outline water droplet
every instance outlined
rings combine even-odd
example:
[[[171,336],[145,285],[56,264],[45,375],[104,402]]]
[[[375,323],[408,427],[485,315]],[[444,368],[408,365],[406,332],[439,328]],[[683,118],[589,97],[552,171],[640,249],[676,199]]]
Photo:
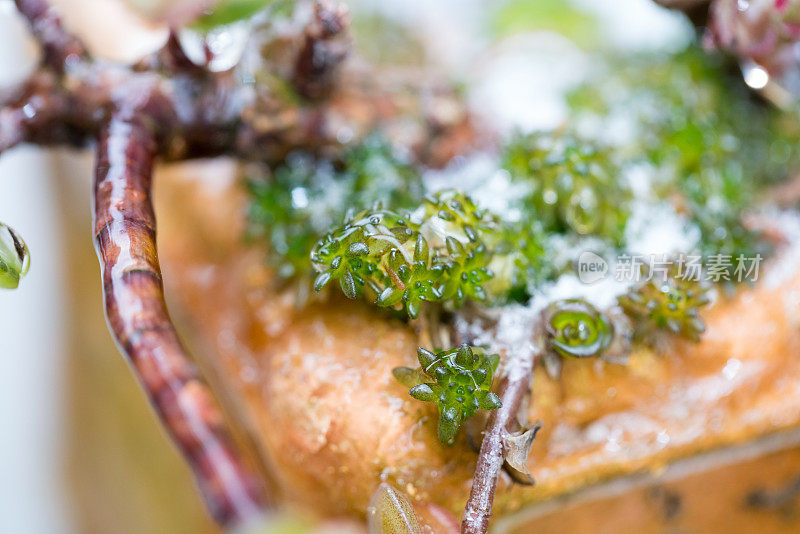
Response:
[[[244,21],[221,26],[213,29],[204,34],[190,29],[181,30],[178,35],[179,41],[184,51],[191,61],[198,65],[204,65],[210,70],[216,72],[226,71],[234,67],[240,60],[247,44],[250,33],[250,22]]]
[[[726,379],[731,380],[737,375],[742,366],[742,362],[735,358],[733,358],[728,360],[722,371],[723,377],[724,375]]]
[[[302,209],[307,207],[309,203],[308,195],[306,189],[302,187],[295,187],[291,192],[292,206],[297,209]]]
[[[751,64],[743,68],[744,79],[747,85],[753,89],[758,90],[763,89],[769,82],[769,74],[764,68],[756,64]]]
[[[36,113],[34,106],[29,103],[24,105],[22,109],[23,113],[28,119],[32,119],[35,117]]]
[[[354,137],[354,133],[353,129],[348,126],[342,126],[337,130],[336,137],[338,142],[342,144],[346,144],[350,142]]]

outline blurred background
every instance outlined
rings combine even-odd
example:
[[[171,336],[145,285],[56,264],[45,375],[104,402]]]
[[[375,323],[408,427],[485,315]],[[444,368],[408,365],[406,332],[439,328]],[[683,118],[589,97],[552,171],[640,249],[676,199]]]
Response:
[[[22,146],[0,156],[0,218],[23,235],[32,254],[32,268],[18,290],[0,293],[0,533],[31,533],[106,532],[111,524],[116,532],[213,532],[193,488],[188,471],[157,425],[156,420],[105,329],[100,291],[99,270],[91,239],[90,193],[93,158],[88,151],[79,153]],[[431,62],[464,86],[471,105],[494,129],[553,127],[567,113],[562,95],[586,70],[584,51],[595,46],[626,48],[679,48],[691,38],[691,27],[680,17],[644,0],[617,0],[613,2],[545,0],[407,0],[401,1],[351,0],[357,51],[373,62]],[[167,30],[138,17],[120,0],[53,0],[61,9],[69,27],[82,36],[97,55],[129,62],[161,44]],[[23,79],[34,65],[37,52],[10,0],[0,0],[0,87],[6,88]],[[407,47],[409,34],[420,48]]]

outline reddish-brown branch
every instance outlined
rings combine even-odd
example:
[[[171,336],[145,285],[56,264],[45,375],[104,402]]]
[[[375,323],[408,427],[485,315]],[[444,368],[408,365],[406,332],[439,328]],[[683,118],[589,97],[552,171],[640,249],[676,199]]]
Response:
[[[0,110],[0,152],[22,142],[79,145],[90,139],[99,140],[95,182],[95,240],[101,264],[106,311],[110,329],[133,368],[168,431],[190,463],[212,515],[223,525],[237,524],[263,512],[264,501],[258,481],[236,452],[216,404],[181,344],[167,312],[155,245],[155,221],[150,196],[150,185],[155,157],[168,160],[231,155],[250,160],[274,162],[298,147],[321,151],[336,144],[335,123],[367,128],[405,108],[394,106],[395,92],[351,80],[354,91],[334,91],[329,102],[290,102],[238,85],[234,73],[212,73],[190,62],[173,36],[164,48],[130,69],[93,61],[78,40],[66,33],[55,13],[44,0],[15,0],[44,48],[43,62],[28,82],[11,96]],[[290,77],[297,90],[311,100],[329,93],[335,71],[345,54],[346,12],[324,0],[317,7],[311,24],[305,28]],[[431,138],[418,140],[423,148],[445,145],[446,150],[430,150],[434,154],[449,153],[450,128],[463,146],[471,140],[469,122],[464,119],[447,128],[437,122],[430,130]]]
[[[66,32],[60,19],[53,7],[49,5],[48,0],[14,0],[20,13],[28,20],[36,40],[43,46],[43,62],[55,71],[60,72],[70,63],[86,56],[86,51],[84,46],[77,38]]]
[[[94,62],[88,55],[80,55],[67,77],[43,64],[33,77],[50,80],[50,87],[37,84],[37,90],[27,92],[27,97],[14,100],[0,133],[8,146],[22,142],[79,145],[88,139],[95,139],[100,127],[114,108],[113,96],[132,88],[155,85],[177,113],[158,118],[164,141],[158,147],[158,157],[169,160],[230,155],[251,161],[276,162],[293,149],[304,148],[314,151],[335,146],[338,128],[345,124],[367,129],[394,114],[410,110],[394,109],[396,102],[404,99],[394,93],[405,91],[419,92],[398,79],[398,87],[386,87],[373,81],[374,72],[351,73],[346,91],[335,90],[330,101],[301,103],[286,101],[274,95],[254,95],[252,88],[237,84],[233,72],[212,73],[188,61],[173,36],[165,47],[131,68]],[[345,54],[347,12],[322,1],[315,10],[316,15],[304,30],[292,72],[295,88],[308,96],[319,97],[329,91],[337,69]],[[432,112],[427,138],[418,141],[422,161],[438,165],[454,152],[453,147],[462,147],[473,141],[471,124],[466,119],[455,124],[441,125]],[[42,108],[35,121],[27,121],[19,111]],[[415,110],[411,113],[425,114],[428,110]]]
[[[59,78],[50,70],[44,69],[36,72],[21,86],[0,100],[7,102],[0,110],[0,153],[23,142],[35,142],[39,144],[80,144],[87,138],[88,128],[84,125],[79,126],[71,119],[75,110],[72,99],[61,87]]]
[[[102,131],[98,146],[95,182],[95,233],[97,250],[101,262],[106,313],[110,327],[123,353],[127,356],[167,429],[190,463],[211,514],[223,525],[239,524],[260,515],[264,505],[260,483],[236,453],[213,397],[188,357],[169,318],[164,300],[162,283],[155,242],[155,218],[150,198],[150,187],[154,161],[157,151],[157,137],[152,119],[140,110],[122,108]]]
[[[520,350],[520,354],[507,354],[506,374],[501,381],[499,395],[503,405],[490,415],[481,446],[469,498],[463,515],[461,529],[462,534],[487,534],[491,513],[499,476],[505,461],[505,438],[518,424],[518,414],[526,398],[530,393],[536,355],[527,348],[513,347]],[[540,332],[534,332],[535,346],[541,349]]]

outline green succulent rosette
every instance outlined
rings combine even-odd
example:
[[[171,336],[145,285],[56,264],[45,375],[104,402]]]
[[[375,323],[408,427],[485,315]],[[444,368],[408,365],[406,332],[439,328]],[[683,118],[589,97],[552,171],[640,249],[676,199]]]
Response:
[[[612,325],[606,316],[589,303],[579,299],[567,299],[554,302],[547,308],[545,325],[550,345],[555,352],[564,357],[587,358],[601,355],[609,346],[613,340],[614,330]]]
[[[435,354],[422,348],[418,349],[419,368],[398,367],[393,370],[394,377],[403,384],[411,388],[408,394],[419,401],[436,403],[439,409],[438,436],[441,442],[452,445],[464,421],[476,414],[478,410],[493,410],[502,406],[499,397],[491,391],[493,377],[499,363],[499,356],[495,354],[488,354],[481,349],[464,344],[457,348],[439,352]]]
[[[694,341],[699,341],[701,335],[705,330],[705,324],[699,313],[700,308],[710,303],[710,287],[702,281],[688,277],[681,273],[678,262],[673,262],[665,273],[652,274],[646,267],[642,268],[644,280],[630,288],[628,292],[618,298],[618,303],[628,316],[632,318],[639,337],[645,337],[655,331],[664,329],[672,333]]]
[[[583,142],[576,135],[535,133],[515,136],[506,146],[503,157],[503,167],[510,173],[513,180],[525,184],[528,188],[528,194],[524,197],[523,202],[532,218],[542,223],[546,231],[561,233],[574,233],[583,236],[598,236],[616,244],[622,243],[626,223],[630,213],[629,203],[633,195],[619,177],[621,170],[612,162],[611,153],[594,143]]]
[[[317,292],[336,279],[347,298],[365,296],[380,307],[403,307],[411,318],[418,317],[423,302],[438,302],[457,309],[467,300],[483,301],[507,298],[508,288],[525,278],[518,273],[528,270],[543,252],[543,246],[527,245],[521,249],[508,240],[509,229],[501,225],[493,214],[479,208],[472,199],[458,191],[447,189],[430,196],[412,213],[403,215],[387,210],[367,210],[353,216],[318,242],[311,253],[312,262],[318,274],[314,285]],[[492,265],[506,265],[501,280],[497,280]],[[528,241],[533,242],[537,237],[531,233]],[[489,286],[498,291],[488,291]]]

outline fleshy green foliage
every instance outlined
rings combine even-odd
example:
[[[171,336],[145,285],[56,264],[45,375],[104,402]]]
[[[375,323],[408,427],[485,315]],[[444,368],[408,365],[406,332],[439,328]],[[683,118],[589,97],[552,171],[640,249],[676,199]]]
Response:
[[[308,156],[295,154],[288,159],[285,164],[275,170],[269,179],[251,179],[248,184],[251,201],[248,214],[249,236],[256,238],[265,238],[270,249],[268,259],[277,269],[280,277],[287,278],[310,273],[309,254],[317,240],[335,221],[341,220],[343,207],[352,193],[350,184],[338,177],[331,165],[319,162]]]
[[[434,263],[441,266],[443,270],[442,282],[440,286],[441,299],[452,301],[456,306],[460,306],[466,298],[481,301],[487,300],[483,285],[495,275],[489,268],[490,252],[489,247],[494,248],[499,238],[499,220],[485,210],[479,208],[472,199],[460,192],[453,190],[445,190],[424,199],[425,221],[442,221],[438,224],[446,229],[443,233],[445,248],[435,259]]]
[[[11,228],[0,222],[0,288],[11,289],[17,289],[21,278],[27,274],[30,264],[30,256],[27,247],[21,237]]]
[[[629,204],[631,193],[620,178],[620,171],[612,161],[608,151],[600,148],[596,143],[583,142],[573,135],[536,133],[525,135],[516,135],[504,148],[503,167],[510,172],[512,179],[528,185],[528,193],[521,201],[530,220],[540,222],[546,232],[567,233],[571,232],[583,236],[591,235],[606,239],[616,245],[621,244],[625,227],[629,214]]]
[[[654,273],[649,277],[645,268],[643,268],[643,281],[631,287],[627,293],[618,299],[620,305],[627,315],[633,319],[638,337],[647,337],[656,329],[664,329],[694,341],[699,341],[701,335],[705,330],[705,324],[699,314],[699,309],[710,302],[709,287],[701,281],[693,279],[681,271],[680,262],[673,262],[665,273]]]
[[[510,252],[512,247],[506,240],[508,233],[495,216],[477,206],[469,197],[455,190],[444,190],[426,198],[422,206],[411,215],[403,216],[395,212],[383,210],[368,210],[355,215],[325,237],[315,246],[311,257],[318,274],[314,285],[317,292],[333,280],[337,281],[345,295],[352,299],[362,295],[382,308],[402,306],[411,318],[417,317],[424,302],[441,302],[457,308],[467,299],[482,301],[506,298],[513,281],[522,278],[518,273],[527,268],[525,251]],[[505,259],[511,266],[510,272],[502,273],[509,280],[493,285],[500,293],[487,293],[487,284],[496,277],[490,266],[501,254],[509,254]]]
[[[452,445],[463,422],[480,410],[493,410],[502,406],[499,397],[491,391],[494,373],[499,363],[499,356],[495,354],[487,354],[481,349],[465,344],[458,348],[439,352],[435,354],[422,348],[418,349],[419,369],[400,367],[394,369],[393,374],[399,381],[410,388],[409,393],[415,399],[426,402],[435,402],[439,410],[438,434],[441,442]]]
[[[347,180],[352,182],[351,188],[356,196],[355,200],[358,207],[367,207],[380,203],[399,209],[404,209],[416,204],[425,192],[419,174],[395,148],[381,135],[376,134],[369,137],[349,150],[343,158],[342,167]]]
[[[441,273],[441,266],[434,270],[428,245],[424,237],[409,225],[408,219],[392,212],[375,210],[369,210],[358,214],[337,230],[329,234],[318,243],[312,253],[312,260],[319,273],[314,283],[315,290],[320,291],[332,280],[337,281],[343,293],[349,298],[354,299],[365,293],[379,305],[390,307],[402,301],[410,316],[417,317],[422,300],[439,300],[441,293],[436,285],[436,275]]]
[[[638,198],[653,192],[658,198],[642,198],[642,202],[673,200],[677,212],[686,214],[701,236],[695,248],[708,258],[713,255],[752,257],[764,251],[757,236],[742,224],[742,215],[752,203],[759,184],[775,181],[797,162],[799,127],[764,108],[724,76],[720,63],[693,48],[677,55],[633,57],[612,65],[607,75],[570,94],[573,117],[564,132],[517,135],[502,149],[502,164],[519,194],[509,207],[514,216],[482,210],[463,193],[445,189],[424,200],[421,178],[380,136],[367,139],[333,162],[295,156],[274,172],[270,180],[252,181],[251,235],[264,236],[273,250],[270,258],[284,278],[310,276],[310,262],[317,271],[317,290],[335,281],[349,298],[364,297],[382,307],[401,308],[416,318],[424,302],[438,302],[452,310],[468,299],[490,305],[527,300],[541,282],[563,273],[566,248],[587,238],[600,238],[605,246],[622,248],[631,208],[631,164],[644,167],[652,183],[636,188]]]
[[[759,235],[742,227],[741,215],[752,203],[759,184],[768,183],[785,174],[786,170],[773,163],[773,143],[780,144],[771,120],[771,111],[754,102],[741,83],[736,83],[720,74],[721,65],[703,55],[687,52],[673,59],[677,62],[669,86],[658,82],[660,71],[654,69],[652,83],[669,114],[651,119],[648,125],[659,138],[659,142],[647,147],[650,159],[661,168],[671,169],[674,174],[669,178],[686,200],[689,214],[701,233],[700,251],[706,256],[721,254],[753,256],[765,250],[759,244]],[[696,98],[685,98],[690,87]]]
[[[550,345],[553,350],[562,356],[582,358],[595,356],[599,356],[611,343],[614,334],[613,327],[606,316],[589,303],[579,299],[569,299],[553,302],[546,311],[546,328]]]
[[[507,295],[506,299],[524,303],[542,282],[553,279],[557,273],[558,268],[553,261],[554,251],[539,221],[522,221],[502,224],[503,235],[495,248],[495,255],[489,266],[496,276],[486,284],[486,290],[492,295]]]
[[[251,17],[260,11],[272,4],[275,0],[219,0],[208,12],[193,22],[192,27],[196,30],[202,32],[207,32],[217,27],[240,21]]]
[[[657,178],[654,187],[662,198],[680,198],[682,208],[700,230],[701,238],[697,248],[705,256],[720,254],[750,256],[763,251],[757,234],[744,228],[741,222],[742,213],[750,207],[761,186],[781,180],[798,167],[800,160],[797,123],[754,99],[742,82],[740,74],[728,75],[724,61],[693,46],[678,54],[626,57],[609,64],[607,73],[573,92],[569,100],[578,124],[627,124],[630,129],[620,148],[628,157],[650,163]],[[597,135],[607,135],[604,127]]]
[[[332,163],[303,154],[293,154],[266,179],[251,179],[248,184],[251,200],[248,216],[250,237],[266,239],[270,249],[269,260],[284,279],[307,276],[312,272],[310,254],[317,241],[344,218],[348,209],[363,209],[385,201],[402,210],[420,201],[422,188],[420,177],[410,165],[393,152],[391,145],[379,136],[372,136],[346,153],[341,161]]]
[[[768,244],[763,241],[759,233],[745,227],[742,217],[752,203],[756,188],[743,173],[742,168],[733,164],[722,164],[720,168],[704,168],[697,179],[689,178],[681,180],[680,187],[684,195],[692,220],[700,230],[699,251],[706,260],[715,255],[727,255],[735,258],[742,256],[749,258],[769,252]],[[734,266],[730,266],[728,277],[732,274]]]

